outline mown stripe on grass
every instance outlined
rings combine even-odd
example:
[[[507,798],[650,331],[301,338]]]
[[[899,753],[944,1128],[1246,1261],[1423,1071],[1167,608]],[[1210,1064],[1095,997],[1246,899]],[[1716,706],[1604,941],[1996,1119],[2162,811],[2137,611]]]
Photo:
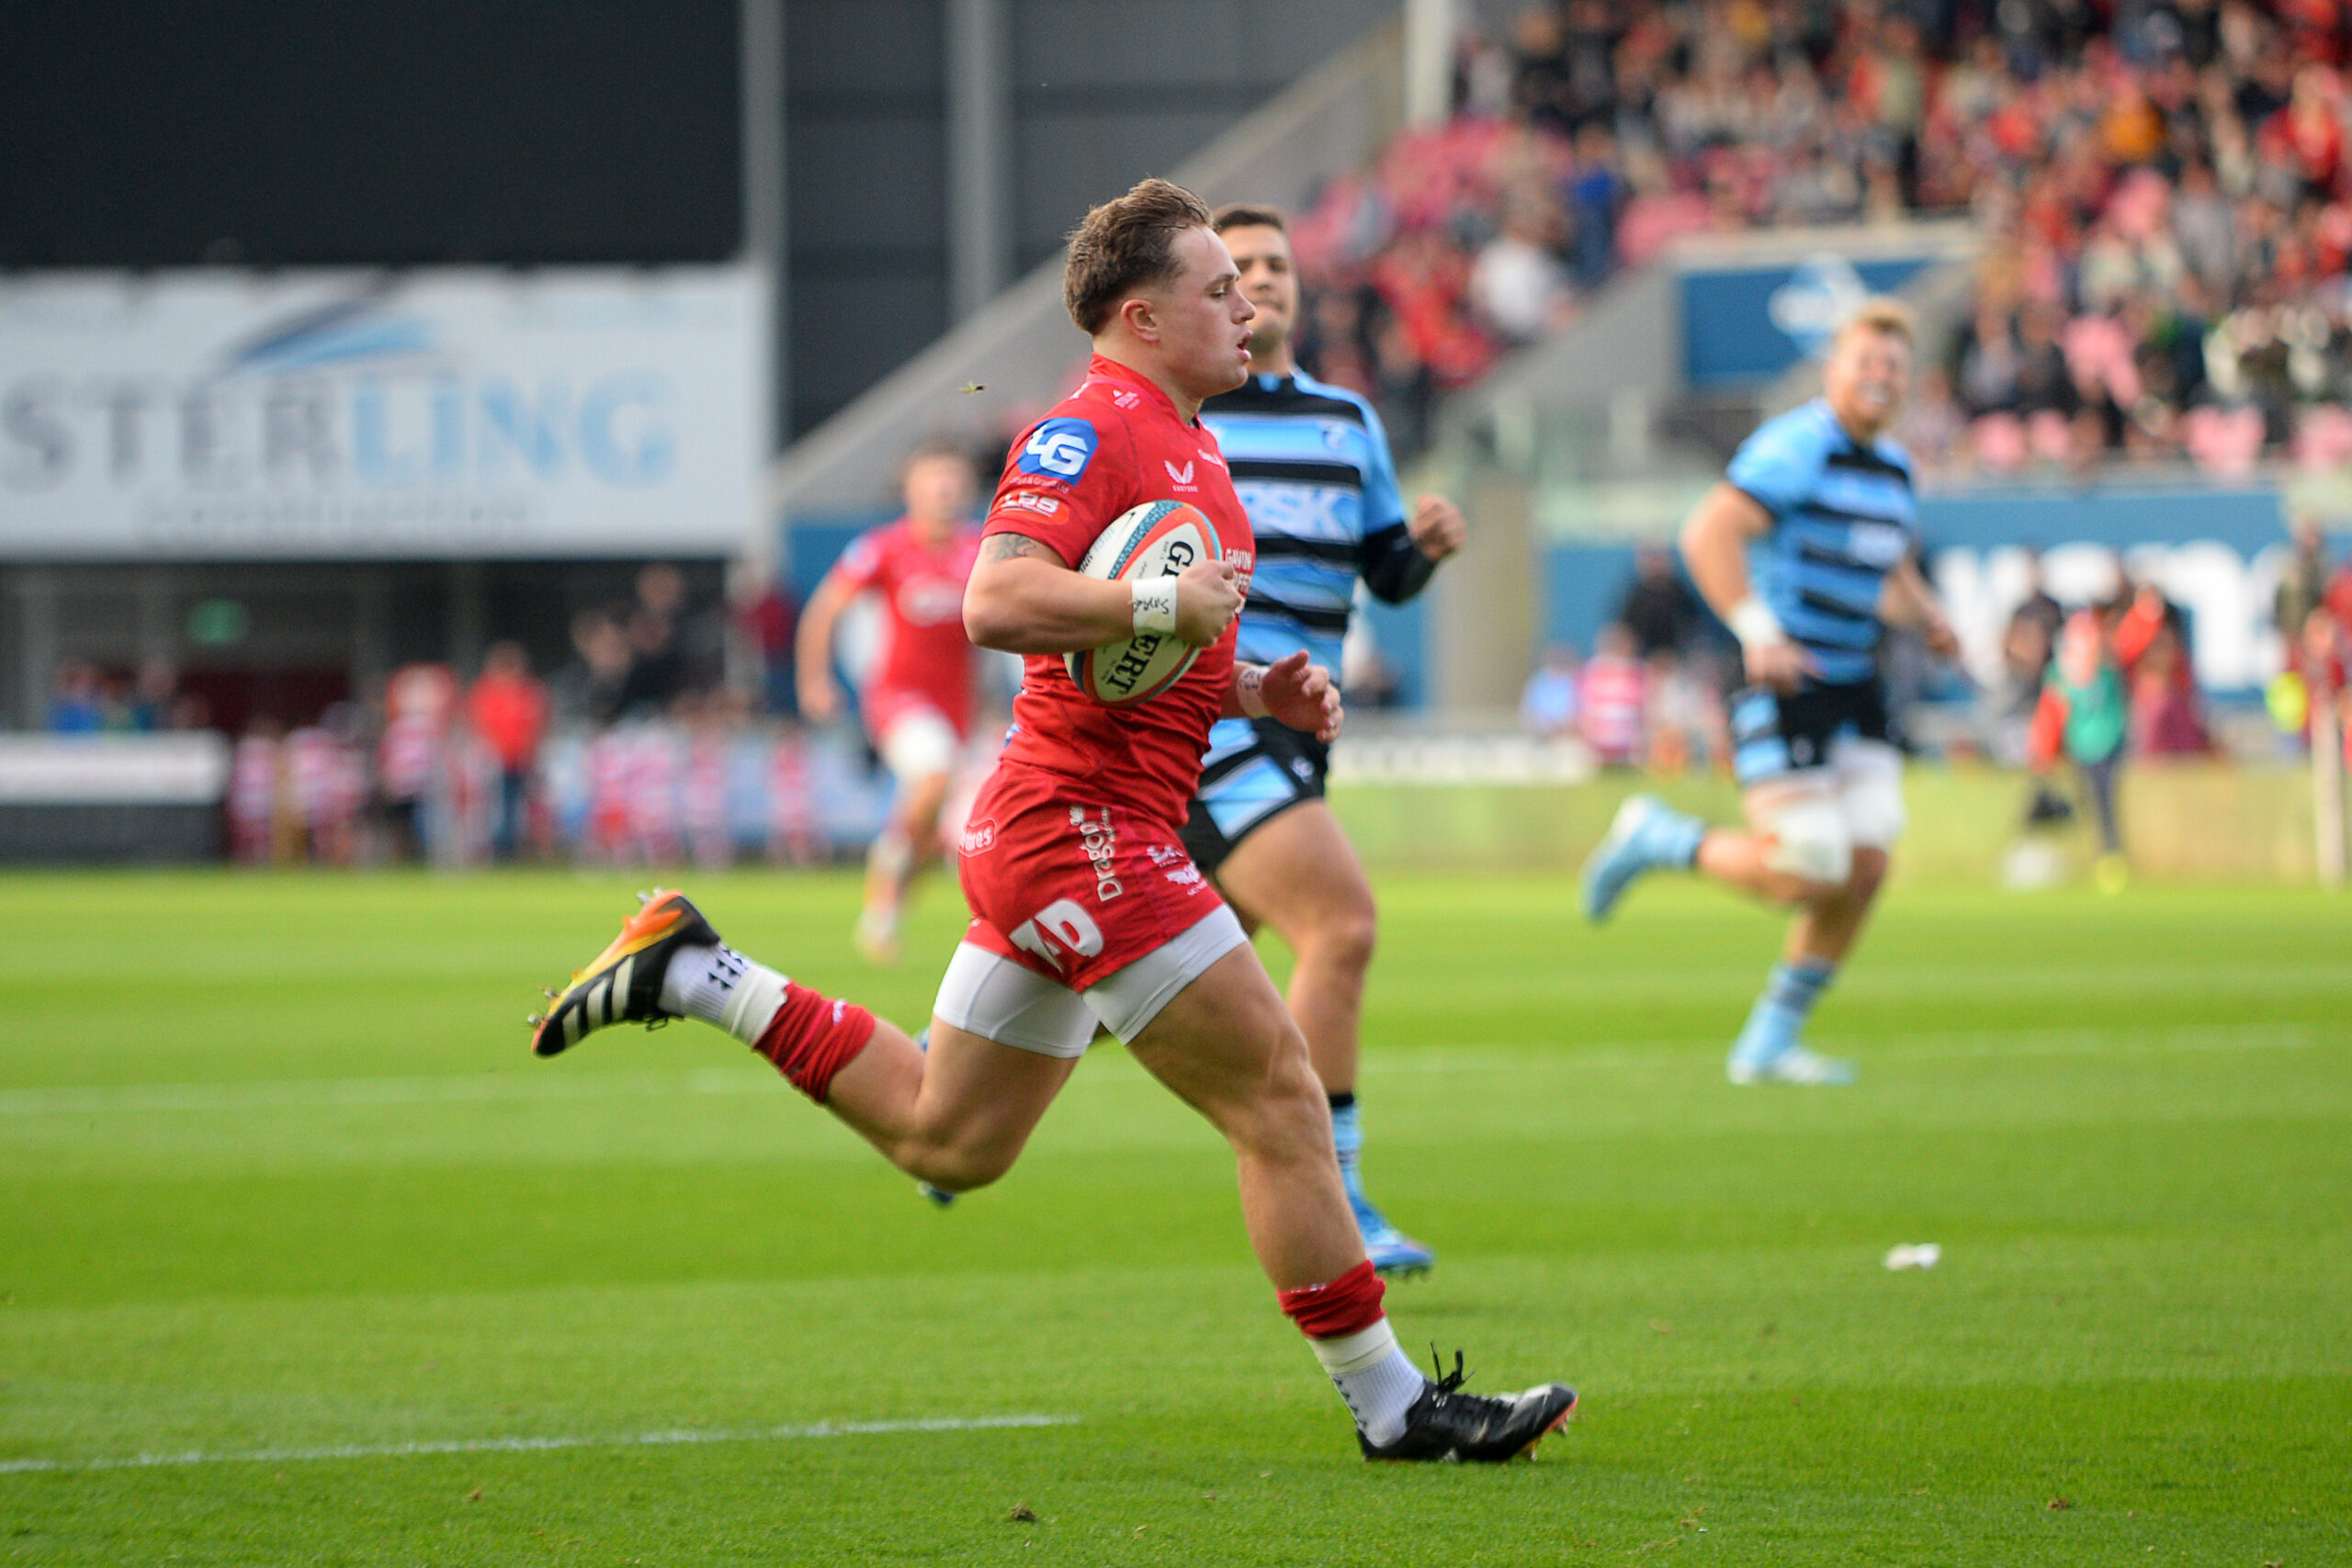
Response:
[[[54,1087],[0,1090],[0,1118],[151,1112],[198,1112],[647,1099],[786,1093],[780,1078],[728,1067],[682,1072],[620,1072],[420,1076],[398,1077]],[[2288,1050],[2335,1043],[2341,1037],[2298,1023],[2148,1029],[2085,1028],[1871,1034],[1868,1040],[1873,1058],[1912,1060]],[[1690,1050],[1690,1038],[1603,1041],[1538,1055],[1529,1050],[1546,1042],[1467,1043],[1376,1053],[1360,1069],[1367,1075],[1425,1075],[1501,1070],[1581,1072],[1599,1066],[1644,1065]]]
[[[34,1459],[0,1460],[0,1473],[71,1472],[230,1463],[288,1462],[484,1453],[524,1453],[568,1450],[697,1445],[827,1438],[869,1435],[980,1431],[1069,1426],[1080,1422],[1078,1416],[1019,1414],[989,1416],[912,1418],[855,1422],[829,1422],[749,1429],[714,1430],[680,1429],[626,1435],[521,1437],[375,1445],[340,1445],[312,1448],[141,1455],[82,1460]]]

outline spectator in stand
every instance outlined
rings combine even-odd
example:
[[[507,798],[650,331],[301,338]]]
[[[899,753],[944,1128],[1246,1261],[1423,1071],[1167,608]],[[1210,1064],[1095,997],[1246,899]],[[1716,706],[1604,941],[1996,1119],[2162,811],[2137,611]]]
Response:
[[[2298,669],[2302,643],[2301,628],[2323,603],[2329,579],[2325,546],[2318,518],[2308,513],[2298,513],[2291,525],[2292,552],[2282,567],[2273,603],[2273,625],[2281,640],[2282,652],[2289,669]]]
[[[261,715],[250,722],[232,750],[227,797],[232,854],[238,863],[251,865],[266,864],[277,852],[276,829],[281,788],[279,750],[284,728],[277,719]]]
[[[1522,727],[1541,740],[1558,740],[1579,733],[1579,667],[1575,649],[1564,644],[1548,646],[1523,690],[1519,710]]]
[[[2130,716],[2121,671],[2109,649],[2107,625],[2096,610],[2084,609],[2068,617],[2037,702],[2029,743],[2029,762],[2037,777],[2045,780],[2062,752],[2073,764],[2096,816],[2101,843],[2096,874],[2102,891],[2120,892],[2126,879],[2116,806],[2116,784],[2124,753]]]
[[[630,662],[618,705],[623,716],[660,716],[692,684],[681,626],[687,598],[684,575],[673,566],[659,563],[645,567],[638,573],[636,604],[619,616],[629,648]]]
[[[1589,290],[1603,282],[1614,266],[1617,223],[1631,191],[1620,169],[1614,136],[1606,121],[1596,119],[1585,124],[1577,133],[1576,171],[1568,186],[1568,197],[1573,230],[1573,276],[1577,288]]]
[[[106,728],[103,687],[99,671],[86,660],[68,659],[58,665],[53,682],[54,692],[47,717],[47,728],[51,733],[64,735],[96,734]]]
[[[1647,662],[1663,654],[1678,660],[1690,649],[1701,623],[1698,601],[1679,574],[1670,549],[1656,543],[1644,543],[1635,549],[1635,576],[1620,600],[1616,618],[1631,634],[1634,656]]]
[[[2182,615],[2153,583],[2142,582],[2113,626],[2113,646],[2129,687],[2132,750],[2147,758],[2208,755],[2213,748],[2200,712]]]
[[[140,664],[123,716],[125,728],[134,732],[150,733],[174,728],[174,708],[178,697],[179,674],[176,666],[166,659],[150,659]]]
[[[1702,678],[1692,660],[1682,660],[1670,651],[1658,651],[1645,661],[1645,752],[1648,767],[1655,773],[1676,775],[1709,762],[1728,763],[1730,753],[1727,716],[1714,681]]]
[[[2334,616],[2338,626],[2346,637],[2352,637],[2352,556],[2347,556],[2330,576],[2322,596],[2322,604]]]
[[[575,658],[558,676],[553,695],[557,710],[568,718],[601,728],[620,717],[633,660],[628,637],[610,612],[589,609],[574,616],[570,628]]]
[[[748,560],[736,562],[729,569],[730,603],[736,637],[752,662],[760,711],[788,716],[797,714],[794,660],[798,612],[783,580],[760,562]]]
[[[357,815],[365,797],[364,774],[345,736],[356,718],[348,704],[334,704],[316,724],[300,728],[288,734],[283,744],[283,781],[289,802],[293,830],[287,837],[300,840],[312,863],[348,865],[355,858]]]
[[[1570,312],[1567,274],[1557,254],[1562,222],[1558,210],[1534,198],[1521,198],[1506,206],[1501,232],[1480,250],[1468,283],[1471,301],[1484,325],[1507,343],[1521,344],[1539,341],[1566,321]]]
[[[1611,623],[1599,632],[1592,658],[1584,665],[1579,681],[1578,705],[1582,735],[1605,766],[1633,766],[1641,762],[1647,727],[1646,668],[1635,654],[1633,635],[1623,624]]]
[[[500,775],[491,845],[495,859],[511,862],[517,856],[523,841],[527,795],[547,724],[548,702],[545,687],[532,675],[526,651],[519,643],[506,639],[492,645],[485,657],[484,668],[466,696],[469,725],[496,761]]]
[[[378,746],[377,769],[378,800],[392,859],[422,860],[424,849],[424,816],[443,763],[443,741],[457,694],[454,674],[442,665],[418,663],[401,667],[387,682],[386,695],[387,720]]]

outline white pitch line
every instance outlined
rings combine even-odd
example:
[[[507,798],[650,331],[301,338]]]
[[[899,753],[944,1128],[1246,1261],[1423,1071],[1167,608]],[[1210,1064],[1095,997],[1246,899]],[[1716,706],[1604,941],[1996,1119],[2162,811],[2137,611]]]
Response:
[[[1079,1424],[1080,1417],[1071,1415],[1010,1415],[975,1417],[939,1417],[854,1422],[828,1422],[763,1428],[707,1430],[681,1429],[628,1435],[521,1437],[378,1445],[345,1445],[313,1448],[141,1455],[85,1460],[18,1459],[0,1461],[0,1473],[73,1472],[230,1463],[266,1463],[483,1453],[527,1453],[566,1450],[676,1446],[824,1438],[855,1436],[1051,1427]]]

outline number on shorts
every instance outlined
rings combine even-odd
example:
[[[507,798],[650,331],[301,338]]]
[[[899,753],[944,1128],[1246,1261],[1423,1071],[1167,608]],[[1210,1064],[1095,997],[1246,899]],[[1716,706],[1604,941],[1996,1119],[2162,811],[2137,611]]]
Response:
[[[1030,920],[1024,921],[1011,933],[1010,940],[1017,947],[1047,960],[1058,972],[1063,966],[1056,943],[1086,957],[1101,953],[1105,942],[1098,925],[1082,907],[1068,898],[1056,900]]]

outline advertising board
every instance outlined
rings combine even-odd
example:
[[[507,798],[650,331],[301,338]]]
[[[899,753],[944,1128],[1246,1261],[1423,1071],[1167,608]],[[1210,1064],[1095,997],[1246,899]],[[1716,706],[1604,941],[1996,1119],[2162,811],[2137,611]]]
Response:
[[[768,423],[765,286],[750,268],[729,267],[38,274],[0,280],[0,559],[537,558],[736,554],[753,525]]]

